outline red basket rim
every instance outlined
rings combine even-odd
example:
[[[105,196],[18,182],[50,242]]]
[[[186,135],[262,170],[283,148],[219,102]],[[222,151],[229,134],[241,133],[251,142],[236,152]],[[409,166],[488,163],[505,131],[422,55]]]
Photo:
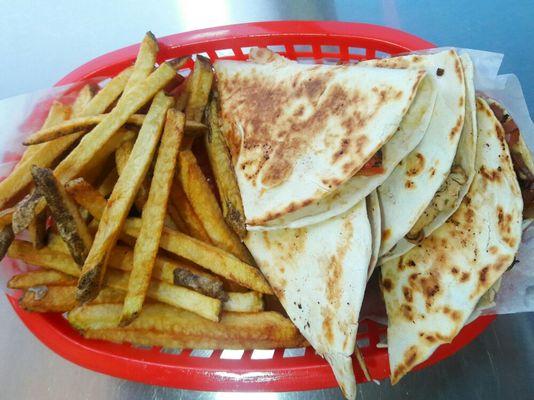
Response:
[[[61,315],[29,313],[20,308],[15,297],[7,295],[10,303],[21,320],[39,340],[53,351],[71,362],[98,372],[138,382],[185,389],[224,391],[286,391],[320,389],[337,386],[329,365],[325,362],[309,364],[310,348],[306,353],[307,360],[289,362],[276,355],[274,360],[217,360],[216,365],[207,365],[204,359],[189,358],[186,366],[173,360],[171,355],[163,356],[129,346],[85,339],[72,328]],[[260,40],[278,37],[281,44],[286,37],[298,37],[300,42],[308,44],[320,38],[322,42],[334,45],[341,42],[346,45],[352,40],[359,40],[369,45],[371,49],[379,48],[392,54],[432,48],[433,44],[415,36],[398,30],[370,24],[329,21],[269,21],[222,26],[171,35],[158,39],[160,46],[159,61],[174,57],[177,49],[185,48],[188,54],[204,52],[205,45],[224,45],[227,41]],[[133,62],[139,47],[139,43],[100,56],[82,65],[57,82],[55,86],[75,83],[95,77],[112,76]],[[496,316],[483,316],[466,326],[451,344],[441,346],[430,359],[415,369],[421,369],[448,357],[466,345],[486,329]],[[372,376],[381,379],[388,375],[387,352],[385,365],[377,365],[372,358],[368,366]],[[362,381],[362,372],[356,369],[357,380]],[[274,370],[272,361],[279,361]]]

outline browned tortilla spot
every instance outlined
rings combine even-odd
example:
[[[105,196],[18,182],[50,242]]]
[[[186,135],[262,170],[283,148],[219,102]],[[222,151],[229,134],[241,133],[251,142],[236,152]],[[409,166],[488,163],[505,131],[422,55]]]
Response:
[[[384,290],[388,291],[388,292],[392,290],[393,286],[391,279],[387,278],[386,278],[382,280],[382,286]]]

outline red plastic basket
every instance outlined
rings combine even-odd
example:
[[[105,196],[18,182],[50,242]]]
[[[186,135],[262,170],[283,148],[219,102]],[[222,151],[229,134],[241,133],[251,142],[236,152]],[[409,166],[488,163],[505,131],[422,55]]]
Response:
[[[19,317],[33,334],[52,350],[72,362],[95,371],[143,383],[187,389],[221,391],[286,391],[320,389],[337,386],[329,365],[310,348],[243,351],[200,351],[147,348],[84,339],[66,321],[61,315],[29,313],[20,308],[15,297],[7,295]],[[285,21],[244,24],[219,27],[168,36],[160,39],[160,61],[185,55],[201,53],[211,58],[245,59],[251,46],[267,47],[288,57],[304,62],[327,63],[348,62],[434,47],[433,44],[409,34],[397,30],[366,24],[331,22]],[[133,62],[140,46],[134,45],[101,56],[83,65],[59,81],[57,85],[70,84],[97,77],[113,76]],[[362,321],[358,334],[358,343],[372,378],[379,380],[389,376],[387,349],[377,348],[377,344],[385,335],[386,327],[370,321]],[[467,325],[451,344],[441,346],[429,360],[415,369],[422,369],[453,354],[480,334],[495,317],[484,316]],[[366,381],[361,370],[354,362],[356,377],[359,383]]]

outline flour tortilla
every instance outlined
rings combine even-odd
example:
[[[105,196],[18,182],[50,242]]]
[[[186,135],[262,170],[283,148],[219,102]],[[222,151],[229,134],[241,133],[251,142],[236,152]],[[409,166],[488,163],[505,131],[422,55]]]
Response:
[[[415,97],[417,90],[425,75],[422,69],[393,69],[322,65],[304,65],[278,57],[266,57],[259,62],[219,61],[214,63],[220,100],[223,129],[231,154],[242,198],[247,226],[259,226],[306,206],[333,192],[361,169],[370,158],[393,136]]]
[[[367,211],[371,229],[372,240],[372,244],[371,259],[369,264],[368,275],[368,280],[369,280],[377,264],[381,240],[381,220],[380,207],[378,195],[376,191],[372,191],[366,199]]]
[[[428,224],[423,228],[419,235],[422,239],[428,236],[436,229],[444,223],[457,209],[468,190],[475,175],[475,161],[477,134],[476,119],[476,106],[474,82],[474,71],[472,62],[468,54],[465,53],[460,56],[464,73],[466,91],[465,112],[465,122],[463,126],[455,157],[453,162],[453,166],[458,166],[466,173],[466,179],[462,186],[451,207],[444,209]],[[381,258],[381,262],[397,257],[405,253],[417,244],[409,241],[404,236],[388,253]],[[422,218],[427,212],[429,205],[423,213]],[[450,175],[447,179],[451,179]]]
[[[402,120],[398,130],[388,142],[381,148],[383,172],[369,176],[357,174],[351,178],[334,192],[318,201],[280,218],[271,221],[262,226],[250,227],[250,230],[262,230],[277,229],[287,227],[296,228],[320,222],[345,212],[376,189],[391,173],[397,164],[409,154],[422,139],[429,125],[436,99],[437,90],[431,77],[425,77],[418,90],[415,98],[410,108]]]
[[[465,111],[465,88],[464,75],[460,59],[453,49],[439,53],[426,55],[412,55],[379,60],[370,60],[365,64],[383,67],[408,68],[425,68],[429,76],[433,78],[438,89],[436,102],[430,124],[421,142],[396,168],[378,189],[381,204],[383,233],[380,253],[380,257],[388,253],[398,241],[404,237],[422,214],[449,173],[456,151],[464,123]]]
[[[418,246],[399,258],[387,261],[381,268],[381,284],[388,316],[388,349],[391,368],[391,379],[394,384],[415,366],[424,361],[442,344],[451,342],[466,322],[480,298],[490,289],[512,263],[520,243],[523,204],[520,189],[513,168],[503,129],[484,100],[477,99],[477,112],[478,138],[476,157],[476,175],[468,192],[459,208],[446,223],[436,230]]]
[[[371,230],[367,214],[365,199],[344,214],[305,228],[248,232],[245,242],[262,272],[267,279],[290,318],[314,349],[329,362],[345,396],[350,399],[354,399],[356,394],[356,386],[351,357],[354,352],[359,313],[366,285],[372,245]]]

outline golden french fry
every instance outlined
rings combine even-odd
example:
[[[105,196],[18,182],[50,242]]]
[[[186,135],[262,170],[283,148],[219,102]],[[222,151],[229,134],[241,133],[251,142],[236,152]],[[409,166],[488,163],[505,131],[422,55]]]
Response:
[[[81,141],[66,158],[61,161],[54,171],[57,177],[64,183],[78,176],[90,163],[97,154],[106,155],[104,149],[110,140],[131,115],[146,103],[175,76],[175,72],[171,66],[164,63],[144,80],[131,89],[128,93],[123,96],[125,100],[120,103],[105,117],[103,121],[93,128]],[[88,106],[89,107],[105,88],[95,96]]]
[[[186,89],[188,93],[188,97],[187,104],[185,109],[186,119],[200,122],[204,114],[204,110],[207,104],[213,80],[213,73],[209,59],[199,55],[197,55],[194,69],[187,82]]]
[[[28,227],[34,219],[36,215],[35,210],[37,204],[43,195],[38,191],[34,191],[23,198],[15,207],[12,219],[12,227],[13,231],[16,235],[20,233]]]
[[[54,101],[49,111],[46,119],[41,129],[44,129],[53,126],[62,122],[70,118],[74,111],[71,107],[62,103],[58,101]],[[34,155],[43,145],[37,145],[25,149],[25,150],[21,159],[15,168],[16,168],[23,164],[26,160]]]
[[[117,171],[120,177],[127,163],[136,141],[132,139],[128,141],[124,141],[117,149],[115,153],[115,162],[117,167]],[[146,175],[140,186],[138,191],[135,196],[134,202],[135,206],[138,211],[142,212],[148,198],[148,192],[149,184]]]
[[[218,321],[220,313],[222,309],[222,304],[220,300],[209,297],[184,287],[171,285],[165,282],[155,280],[151,280],[148,287],[146,295],[149,298],[166,304],[192,312],[212,321]],[[115,270],[109,270],[106,274],[104,281],[106,286],[126,291],[128,287],[128,282],[130,274]]]
[[[263,294],[252,291],[240,293],[241,292],[228,292],[228,298],[223,304],[223,311],[242,312],[256,312],[263,311],[264,307],[262,295]]]
[[[163,132],[155,165],[148,198],[142,213],[142,222],[141,227],[134,250],[134,262],[129,282],[121,319],[121,324],[128,324],[137,316],[141,309],[150,283],[150,279],[159,247],[159,242],[164,224],[171,185],[176,165],[177,157],[184,130],[184,114],[171,109],[167,113],[164,132]]]
[[[80,214],[77,206],[66,192],[63,186],[55,177],[52,170],[35,166],[32,169],[32,173],[37,189],[45,198],[51,213],[61,236],[67,245],[74,260],[78,265],[83,265],[92,243],[92,237],[85,223]]]
[[[125,95],[134,87],[145,79],[153,70],[159,48],[156,37],[150,31],[145,34],[145,37],[141,43],[135,63],[133,67],[133,71],[128,81],[124,90]],[[119,103],[123,101],[124,97],[119,99]]]
[[[28,311],[39,312],[69,312],[77,306],[77,302],[75,297],[76,289],[75,285],[70,286],[55,286],[31,288],[25,292],[23,296],[19,299],[19,305],[24,309]],[[99,294],[90,304],[122,304],[125,292],[107,287],[101,290]]]
[[[169,348],[206,349],[270,349],[282,347],[302,347],[307,343],[290,320],[275,312],[240,313],[222,312],[220,322],[213,322],[187,311],[171,307],[167,305],[154,303],[145,305],[138,318],[127,327],[116,328],[121,312],[121,306],[112,304],[92,305],[85,305],[72,310],[68,315],[69,322],[87,338],[110,340],[116,342],[130,342],[138,344],[161,346]]]
[[[14,240],[15,237],[11,224],[8,224],[3,227],[0,231],[0,260],[2,260],[5,256],[10,246]]]
[[[203,241],[207,243],[212,243],[206,231],[199,218],[196,214],[185,193],[179,181],[179,177],[177,172],[174,179],[170,195],[171,204],[173,204],[182,218],[187,228],[185,232],[195,238]]]
[[[79,91],[75,100],[72,105],[72,114],[75,116],[80,115],[92,99],[97,91],[97,87],[91,84],[87,84]],[[52,126],[55,124],[51,124],[47,126]]]
[[[47,286],[70,286],[75,285],[77,281],[75,277],[53,270],[42,270],[32,271],[15,275],[8,282],[7,287],[13,289],[27,289],[33,287],[46,285]]]
[[[102,181],[98,187],[98,192],[103,196],[107,197],[112,191],[118,179],[118,174],[117,169],[115,166],[105,177]]]
[[[14,171],[0,183],[0,208],[2,208],[31,183],[32,179],[31,172],[31,166],[36,165],[42,167],[51,167],[53,163],[83,135],[83,132],[78,132],[71,135],[57,139],[41,145],[32,155],[26,158],[24,162],[20,163]],[[120,94],[124,88],[131,72],[131,68],[125,70],[112,80],[99,92],[95,95],[82,111],[82,116],[102,113]],[[85,149],[85,145],[59,169],[59,173],[67,173],[72,168],[70,172],[76,174],[86,165],[81,163],[78,168],[72,167],[71,163],[76,164],[76,159]],[[97,143],[98,148],[103,146],[107,138],[99,137],[104,140]],[[73,176],[68,176],[64,181],[72,179]],[[41,203],[44,209],[44,202]],[[89,158],[94,154],[92,153]]]
[[[92,246],[83,267],[78,286],[77,298],[81,302],[89,301],[97,295],[105,273],[108,254],[115,244],[121,231],[122,227],[134,200],[136,194],[148,170],[162,131],[166,113],[172,104],[172,99],[159,92],[154,98],[128,161],[113,190],[107,205],[104,211]],[[138,89],[145,81],[133,88],[126,96],[137,93]],[[149,77],[147,81],[165,65],[164,63],[160,68]],[[121,106],[118,105],[111,114]]]
[[[167,206],[167,212],[170,219],[173,223],[177,230],[178,230],[182,232],[188,232],[188,230],[187,226],[175,206],[169,202]],[[166,223],[166,226],[172,228],[172,226],[171,225]]]
[[[221,201],[224,218],[227,223],[242,239],[247,235],[245,224],[244,210],[239,189],[233,168],[231,158],[224,138],[221,131],[216,99],[212,99],[209,105],[208,112],[208,120],[209,132],[205,137],[205,145]]]
[[[28,232],[32,243],[34,248],[39,249],[45,246],[47,241],[47,223],[48,213],[46,208],[40,212],[36,214],[33,220],[28,227]]]
[[[187,150],[179,153],[179,174],[181,183],[185,193],[196,214],[201,221],[213,244],[233,254],[240,259],[250,264],[254,264],[254,260],[246,248],[237,235],[226,223],[216,198],[208,184],[197,162],[195,157],[191,151]]]
[[[240,260],[231,254],[223,250],[179,232],[164,228],[160,240],[160,248],[191,261],[218,275],[240,284],[245,287],[266,294],[271,294],[272,290],[258,269]],[[67,185],[67,190],[78,204],[89,211],[94,218],[100,219],[106,204],[106,200],[87,184],[83,190],[74,190],[73,185]],[[130,236],[138,237],[142,221],[138,218],[127,218],[124,224],[123,233]]]

